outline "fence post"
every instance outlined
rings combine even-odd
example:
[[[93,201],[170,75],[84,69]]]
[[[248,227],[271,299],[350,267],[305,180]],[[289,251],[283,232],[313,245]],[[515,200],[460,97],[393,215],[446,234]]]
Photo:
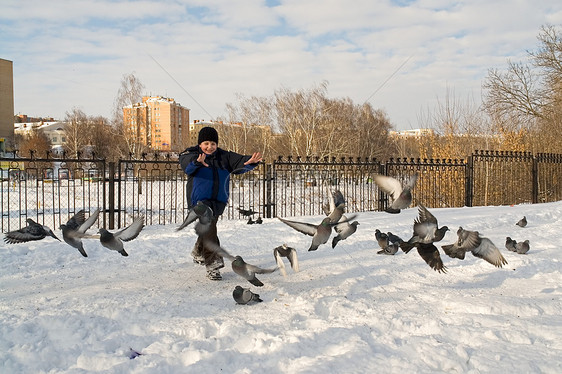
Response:
[[[473,191],[474,177],[473,170],[474,154],[471,154],[468,158],[465,167],[465,205],[468,207],[472,207],[473,203]]]
[[[115,219],[114,215],[115,207],[115,162],[108,162],[108,172],[109,176],[108,183],[108,192],[109,196],[108,199],[108,211],[109,215],[108,220],[109,229],[114,229]]]
[[[538,184],[538,162],[537,158],[533,154],[532,159],[533,160],[532,167],[532,203],[534,204],[538,203],[538,189],[539,191]]]
[[[270,164],[264,163],[264,182],[265,180],[264,187],[265,191],[264,192],[264,212],[265,218],[272,218],[272,204],[273,198],[272,179],[273,181],[272,172],[272,168]]]

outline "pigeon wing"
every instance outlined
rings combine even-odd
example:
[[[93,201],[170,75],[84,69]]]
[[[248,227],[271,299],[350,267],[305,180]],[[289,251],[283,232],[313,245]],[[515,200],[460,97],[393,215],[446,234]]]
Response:
[[[99,216],[100,210],[98,207],[87,219],[78,227],[77,231],[83,234],[84,233],[95,223]]]
[[[196,220],[198,217],[193,208],[188,211],[188,214],[182,223],[176,230],[177,231],[179,231],[183,229]]]
[[[205,241],[204,244],[207,248],[215,252],[222,257],[224,257],[230,260],[230,261],[234,261],[236,257],[232,255],[227,251],[216,243],[208,241]]]
[[[427,244],[420,243],[417,247],[418,253],[431,268],[440,273],[446,273],[447,269],[444,265],[441,258],[438,250],[436,246],[431,243]]]
[[[374,181],[381,190],[390,196],[391,200],[391,203],[398,198],[402,191],[402,186],[398,180],[394,178],[378,174],[373,177]]]
[[[85,212],[84,210],[80,210],[69,219],[66,224],[67,227],[72,230],[78,230],[81,225],[85,222]]]
[[[144,226],[144,216],[138,216],[129,226],[122,230],[114,234],[115,238],[126,242],[134,239],[138,236]]]
[[[471,252],[475,256],[483,259],[495,266],[501,268],[502,266],[507,264],[507,262],[497,247],[493,243],[490,239],[486,238],[481,238],[481,244]]]
[[[260,267],[250,264],[246,263],[246,266],[248,270],[250,273],[261,274],[266,274],[274,272],[277,270],[277,267],[269,269],[260,268]]]
[[[46,235],[36,233],[36,232],[28,230],[27,227],[21,229],[5,233],[4,241],[9,244],[13,244],[26,242],[35,240],[39,240],[43,239]]]
[[[302,233],[310,236],[314,236],[316,233],[317,229],[317,225],[312,224],[308,223],[292,221],[277,217],[280,221],[291,227],[296,230]]]
[[[274,250],[274,257],[276,261],[278,267],[282,275],[285,277],[286,275],[285,267],[281,256],[278,249],[276,247]]]
[[[435,224],[437,226],[438,223],[437,220],[433,214],[429,212],[427,208],[419,203],[418,207],[419,213],[418,222],[426,222]]]

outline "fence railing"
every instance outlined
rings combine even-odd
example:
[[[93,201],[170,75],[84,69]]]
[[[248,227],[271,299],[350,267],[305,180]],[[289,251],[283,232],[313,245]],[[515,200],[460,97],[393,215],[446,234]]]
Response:
[[[428,207],[450,207],[548,202],[562,200],[562,155],[509,152],[477,151],[465,160],[409,159],[391,159],[383,163],[375,159],[329,158],[308,157],[304,158],[281,157],[269,163],[265,162],[252,171],[241,175],[232,175],[229,203],[223,215],[223,219],[246,219],[237,208],[251,209],[257,212],[254,217],[297,216],[322,214],[322,209],[332,189],[340,189],[347,200],[347,211],[355,212],[384,210],[388,203],[388,198],[373,182],[374,174],[384,174],[405,182],[414,172],[420,175],[413,191],[414,205],[421,202]],[[175,157],[156,155],[136,160],[121,160],[115,163],[101,159],[65,158],[34,158],[32,154],[30,158],[0,157],[1,178],[0,195],[1,231],[5,232],[24,226],[28,216],[55,229],[81,208],[91,212],[97,208],[102,210],[97,226],[112,228],[125,226],[140,214],[145,215],[147,224],[181,223],[188,209],[186,198],[186,176]]]

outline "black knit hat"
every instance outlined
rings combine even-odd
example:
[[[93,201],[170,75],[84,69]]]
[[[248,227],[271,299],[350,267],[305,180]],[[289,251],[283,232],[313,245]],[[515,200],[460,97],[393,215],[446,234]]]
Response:
[[[204,127],[199,131],[198,138],[198,144],[200,144],[205,141],[212,141],[218,144],[218,134],[216,130],[214,128],[210,127]]]

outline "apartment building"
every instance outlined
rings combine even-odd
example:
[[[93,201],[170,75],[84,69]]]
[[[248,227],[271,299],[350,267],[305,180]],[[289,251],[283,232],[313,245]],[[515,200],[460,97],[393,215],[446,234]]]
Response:
[[[12,61],[6,60],[0,58],[0,152],[5,151],[5,140],[8,138],[12,138],[14,134],[14,129],[13,125],[14,121],[14,105],[13,82],[13,65]]]
[[[160,96],[146,96],[142,98],[142,102],[127,106],[123,108],[124,125],[130,135],[142,144],[149,147],[154,150],[163,151],[182,151],[188,143],[189,131],[189,109],[182,106],[173,99]]]

